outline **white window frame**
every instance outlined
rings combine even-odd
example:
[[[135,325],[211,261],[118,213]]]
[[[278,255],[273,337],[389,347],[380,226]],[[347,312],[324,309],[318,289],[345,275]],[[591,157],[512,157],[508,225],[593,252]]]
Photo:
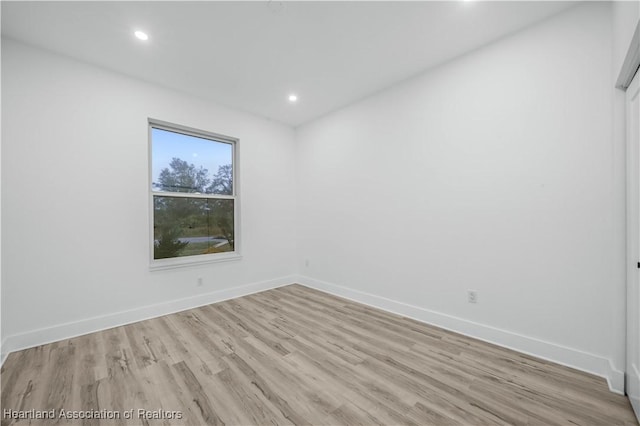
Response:
[[[148,180],[149,202],[149,254],[150,270],[160,270],[206,264],[224,261],[237,260],[242,257],[240,250],[241,245],[240,220],[239,184],[238,171],[239,167],[238,154],[238,145],[239,139],[228,136],[149,118],[148,123]],[[230,252],[196,255],[162,259],[154,259],[154,195],[188,198],[213,199],[229,199],[234,200],[234,251]],[[153,149],[152,132],[154,128],[211,140],[220,143],[229,143],[232,147],[232,191],[232,195],[205,194],[184,193],[157,191],[153,190]]]

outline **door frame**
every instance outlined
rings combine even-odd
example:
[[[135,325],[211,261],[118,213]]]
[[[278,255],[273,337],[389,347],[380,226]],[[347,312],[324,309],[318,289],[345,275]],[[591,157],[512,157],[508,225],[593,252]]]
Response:
[[[631,42],[624,61],[617,79],[615,87],[622,90],[626,90],[629,86],[640,65],[640,22],[637,23]]]
[[[630,136],[630,112],[627,107],[627,93],[625,93],[625,108],[624,112],[625,122],[624,133],[626,153],[626,245],[626,292],[625,314],[627,329],[625,336],[625,346],[624,351],[626,359],[629,353],[629,324],[634,315],[630,309],[640,310],[637,294],[640,290],[639,274],[640,260],[640,215],[640,142],[632,142]],[[640,75],[638,71],[640,64],[640,21],[637,25],[615,86],[626,92],[632,82],[636,85]],[[631,363],[625,360],[625,380],[624,391],[628,393],[631,376],[635,381],[639,375],[637,371],[629,371]],[[633,401],[630,397],[631,404],[639,421],[640,421],[640,404],[639,400]],[[639,306],[631,306],[634,302]],[[632,302],[632,295],[636,300]]]
[[[628,108],[629,104],[630,90],[634,93],[636,98],[640,96],[640,74],[636,73],[625,93],[626,141],[627,165],[627,190],[626,203],[627,218],[626,222],[627,236],[626,313],[626,321],[627,325],[625,351],[625,392],[628,396],[638,419],[640,420],[640,370],[640,362],[637,366],[629,357],[631,353],[635,362],[640,358],[640,354],[633,353],[629,346],[634,345],[636,351],[640,351],[640,289],[640,142],[637,135],[634,140],[631,136],[631,126],[637,126],[640,118],[636,117],[634,124],[631,118],[631,112]],[[634,327],[630,329],[632,322],[636,323]],[[634,393],[635,399],[630,395]],[[637,333],[634,337],[633,332]]]

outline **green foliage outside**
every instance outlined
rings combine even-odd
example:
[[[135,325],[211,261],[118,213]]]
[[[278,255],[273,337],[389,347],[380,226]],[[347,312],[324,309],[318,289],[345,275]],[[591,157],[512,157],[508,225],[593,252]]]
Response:
[[[221,252],[234,250],[234,200],[173,197],[156,195],[154,199],[154,259]],[[191,193],[232,195],[232,165],[220,166],[217,173],[210,178],[207,169],[202,167],[198,168],[179,158],[173,158],[169,167],[162,170],[154,187],[163,191]]]
[[[181,242],[179,238],[178,228],[165,227],[167,228],[162,229],[154,246],[154,258],[159,259],[176,257],[189,243],[187,242]]]

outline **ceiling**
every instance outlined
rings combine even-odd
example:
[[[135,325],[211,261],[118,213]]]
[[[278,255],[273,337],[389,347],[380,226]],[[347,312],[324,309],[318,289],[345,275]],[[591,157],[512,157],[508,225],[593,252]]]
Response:
[[[565,10],[577,3],[548,1],[528,2],[453,1],[445,2],[280,2],[267,0],[258,2],[207,2],[203,1],[127,2],[18,2],[2,1],[2,35],[154,83],[291,125],[297,126],[347,105],[462,54]],[[149,34],[149,40],[143,43],[132,35],[138,28]],[[287,98],[293,91],[300,97],[297,103],[291,104]]]

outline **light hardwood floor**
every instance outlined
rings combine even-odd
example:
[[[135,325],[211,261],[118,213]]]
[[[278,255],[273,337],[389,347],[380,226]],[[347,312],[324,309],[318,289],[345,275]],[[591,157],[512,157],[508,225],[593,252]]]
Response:
[[[609,392],[606,380],[304,287],[293,285],[13,353],[1,368],[3,425],[49,424],[119,425],[123,424],[216,425],[316,424],[321,425],[448,425],[452,424],[637,425],[627,398]],[[59,417],[61,408],[71,415],[85,412],[120,415],[120,419],[68,420]],[[53,410],[55,418],[47,420],[13,419],[5,414],[7,409],[32,415]],[[153,411],[140,417],[137,409]],[[134,409],[131,420],[123,417]]]

